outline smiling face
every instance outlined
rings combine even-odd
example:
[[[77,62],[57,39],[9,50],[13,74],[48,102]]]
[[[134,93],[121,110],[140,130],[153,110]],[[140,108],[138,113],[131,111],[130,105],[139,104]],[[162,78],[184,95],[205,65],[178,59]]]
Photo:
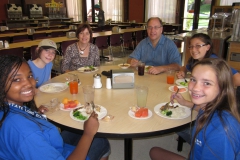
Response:
[[[157,42],[160,38],[162,34],[163,28],[158,19],[156,18],[151,19],[148,23],[147,30],[148,36],[152,42]]]
[[[86,27],[84,30],[79,33],[79,39],[80,43],[85,44],[89,43],[90,39],[90,33],[88,29]]]
[[[193,103],[197,105],[197,106],[204,107],[206,106],[206,104],[214,100],[218,95],[220,91],[218,82],[217,78],[216,73],[209,65],[198,65],[193,69],[192,73],[192,77],[190,78],[189,87],[188,85],[190,95]]]
[[[197,38],[193,38],[190,42],[190,53],[193,59],[198,60],[202,60],[206,54],[209,49],[210,49],[210,45],[205,45],[206,44],[202,41],[200,40],[202,39]],[[198,46],[202,46],[201,47],[198,48]],[[204,45],[204,46],[203,46],[200,45]]]
[[[56,53],[56,50],[54,49],[49,48],[51,49],[42,49],[41,53],[40,54],[40,59],[46,64],[47,64],[53,61],[55,57]]]
[[[32,100],[35,94],[35,90],[36,82],[33,77],[32,73],[27,63],[23,62],[21,66],[18,71],[14,77],[10,77],[14,71],[14,70],[10,73],[8,78],[7,87],[8,89],[10,84],[11,86],[8,92],[7,93],[6,98],[9,103],[12,103],[17,104],[21,106],[23,105],[23,102],[28,102]]]

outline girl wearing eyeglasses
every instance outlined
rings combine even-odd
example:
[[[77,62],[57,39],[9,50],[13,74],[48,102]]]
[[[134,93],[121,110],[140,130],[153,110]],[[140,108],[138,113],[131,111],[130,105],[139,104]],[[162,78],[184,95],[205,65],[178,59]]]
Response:
[[[185,78],[186,74],[187,71],[191,72],[192,70],[192,66],[193,66],[195,62],[203,60],[205,58],[220,58],[215,54],[213,52],[213,44],[210,37],[206,34],[202,33],[198,33],[194,35],[193,35],[190,40],[189,48],[191,56],[188,61],[187,65],[182,67],[181,67],[180,71],[176,74],[177,78]],[[240,86],[240,75],[238,72],[238,71],[233,68],[231,68],[231,70],[233,74],[233,81],[235,86]]]

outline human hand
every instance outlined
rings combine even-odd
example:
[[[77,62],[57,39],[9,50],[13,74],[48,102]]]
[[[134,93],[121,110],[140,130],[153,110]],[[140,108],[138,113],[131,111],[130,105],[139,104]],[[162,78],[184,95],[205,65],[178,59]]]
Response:
[[[154,66],[152,67],[148,70],[148,73],[156,75],[157,74],[161,73],[165,71],[164,67],[161,66],[155,67]]]
[[[48,108],[42,105],[38,108],[38,111],[39,113],[44,114],[46,112],[48,112]]]
[[[179,79],[185,78],[185,73],[183,71],[179,71],[177,72],[176,73],[176,77]]]
[[[184,105],[186,102],[186,101],[181,94],[177,93],[176,95],[176,93],[172,93],[170,99],[171,103],[174,103],[174,100],[178,100],[177,101],[180,105]]]
[[[90,136],[94,136],[96,133],[99,127],[98,116],[99,115],[94,112],[92,112],[92,113],[88,119],[88,120],[84,122],[84,134]]]
[[[133,67],[137,67],[138,66],[138,62],[140,62],[136,59],[131,59],[130,65]]]

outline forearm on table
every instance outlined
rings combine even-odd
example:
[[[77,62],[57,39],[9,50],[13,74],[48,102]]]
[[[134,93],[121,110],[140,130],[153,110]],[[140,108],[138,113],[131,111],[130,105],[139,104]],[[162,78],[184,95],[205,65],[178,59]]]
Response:
[[[67,159],[68,160],[85,160],[87,156],[88,151],[90,147],[94,136],[88,135],[83,134],[83,135],[77,145],[75,149],[69,156]]]

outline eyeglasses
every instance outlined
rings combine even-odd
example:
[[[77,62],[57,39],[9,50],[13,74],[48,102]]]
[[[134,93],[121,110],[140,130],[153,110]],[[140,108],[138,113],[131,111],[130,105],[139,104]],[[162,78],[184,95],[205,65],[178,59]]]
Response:
[[[200,44],[202,45],[198,44],[200,45],[190,46],[188,47],[190,50],[194,48],[195,46],[196,49],[200,49],[202,47],[208,45],[206,44]]]
[[[158,27],[160,26],[153,26],[155,27],[149,26],[147,28],[148,30],[152,30],[152,29],[156,30],[162,27],[163,26]]]

